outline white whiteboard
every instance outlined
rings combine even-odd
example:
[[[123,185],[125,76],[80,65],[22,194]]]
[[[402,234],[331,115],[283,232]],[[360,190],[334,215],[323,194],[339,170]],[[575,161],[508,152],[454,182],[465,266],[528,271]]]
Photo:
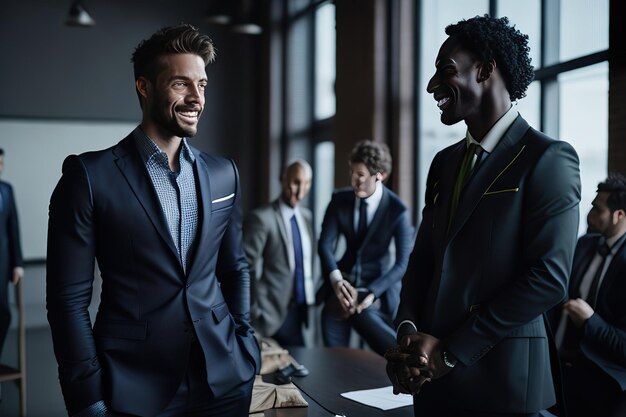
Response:
[[[62,163],[66,156],[92,150],[104,149],[118,142],[131,132],[139,123],[124,122],[25,120],[0,119],[0,148],[5,149],[5,168],[2,179],[12,184],[16,198],[22,244],[23,256],[25,260],[34,260],[45,259],[49,198],[61,175]]]

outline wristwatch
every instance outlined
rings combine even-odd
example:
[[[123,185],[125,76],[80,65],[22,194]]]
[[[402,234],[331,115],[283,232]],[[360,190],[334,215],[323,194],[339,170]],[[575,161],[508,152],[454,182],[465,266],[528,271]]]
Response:
[[[458,361],[454,356],[453,354],[449,352],[444,350],[443,352],[442,350],[442,358],[445,365],[449,368],[454,368],[456,365]]]

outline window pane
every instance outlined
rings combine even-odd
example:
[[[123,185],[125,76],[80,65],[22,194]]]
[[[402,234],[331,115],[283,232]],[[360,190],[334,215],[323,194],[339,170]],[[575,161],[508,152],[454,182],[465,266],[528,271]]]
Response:
[[[310,79],[312,68],[310,48],[310,38],[311,20],[305,16],[292,22],[291,30],[289,34],[288,42],[287,73],[287,118],[288,134],[300,133],[309,127],[311,120],[311,95],[312,91],[310,83]]]
[[[311,0],[288,0],[287,2],[288,12],[290,16],[303,12],[311,3]]]
[[[508,17],[511,24],[512,24],[523,33],[529,36],[530,55],[532,60],[532,64],[537,70],[541,65],[540,57],[541,55],[540,47],[541,43],[541,7],[540,0],[526,0],[522,1],[516,0],[498,0],[497,11],[499,16],[504,16]]]
[[[439,111],[432,96],[425,91],[428,81],[434,73],[435,69],[434,63],[440,47],[447,37],[445,33],[445,27],[460,20],[488,13],[488,0],[452,0],[443,2],[436,0],[423,0],[421,13],[422,21],[420,39],[421,57],[420,61],[419,122],[419,135],[418,139],[419,153],[419,187],[418,192],[419,200],[418,211],[420,219],[424,196],[426,179],[431,161],[438,151],[464,137],[466,130],[465,123],[458,123],[453,126],[446,126],[441,123]]]
[[[316,37],[316,46],[315,57],[316,61],[315,76],[315,117],[317,120],[329,118],[334,115],[336,110],[335,89],[334,89],[336,73],[335,51],[336,41],[335,18],[335,6],[331,3],[326,3],[317,9],[316,14],[316,25],[315,29]]]
[[[313,168],[313,173],[314,177],[313,181],[315,202],[314,211],[315,222],[317,231],[321,231],[321,225],[327,206],[330,201],[334,187],[334,178],[335,150],[333,141],[319,142],[315,147],[315,165]]]
[[[604,62],[592,66],[565,73],[558,76],[560,95],[560,114],[559,118],[560,130],[560,138],[572,144],[578,153],[580,161],[582,188],[582,198],[580,208],[580,220],[579,235],[586,232],[586,216],[591,207],[591,202],[595,196],[597,184],[606,178],[608,161],[608,63]]]
[[[560,2],[560,59],[564,61],[603,50],[608,49],[609,5],[609,0],[568,0]]]

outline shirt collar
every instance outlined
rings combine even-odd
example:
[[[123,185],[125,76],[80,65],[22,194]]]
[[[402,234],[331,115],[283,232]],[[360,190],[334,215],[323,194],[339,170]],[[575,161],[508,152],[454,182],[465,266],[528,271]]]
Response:
[[[466,137],[468,146],[472,143],[478,144],[483,150],[489,153],[492,153],[496,146],[517,117],[520,113],[512,106],[491,128],[487,133],[480,143],[475,140],[467,129]]]
[[[609,247],[612,254],[615,254],[619,248],[626,237],[626,233],[623,233],[623,234],[606,239],[606,243]]]
[[[298,206],[297,204],[295,208],[293,208],[286,203],[281,196],[280,198],[279,196],[279,207],[282,214],[284,218],[289,220],[294,215],[295,215],[298,210]]]
[[[368,197],[364,199],[367,203],[369,207],[378,207],[379,204],[382,198],[383,190],[382,182],[380,181],[376,181],[376,188],[373,194]]]
[[[139,125],[133,132],[134,139],[142,159],[146,163],[152,159],[155,159],[160,162],[165,163],[165,166],[169,167],[167,156],[152,139],[146,135]],[[180,156],[181,161],[184,159],[191,163],[195,163],[195,156],[187,142],[187,138],[183,138]]]

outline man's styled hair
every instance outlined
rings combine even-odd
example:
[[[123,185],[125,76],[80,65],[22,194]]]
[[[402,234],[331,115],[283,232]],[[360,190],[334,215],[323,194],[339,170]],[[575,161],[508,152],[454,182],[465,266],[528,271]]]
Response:
[[[215,59],[215,50],[211,39],[206,35],[200,33],[196,27],[188,24],[181,24],[177,26],[164,27],[152,35],[149,39],[141,41],[135,49],[131,60],[134,65],[134,72],[135,80],[142,76],[151,81],[154,82],[163,65],[160,60],[164,56],[170,54],[194,54],[200,56],[207,65]]]
[[[4,149],[2,148],[0,148],[0,156],[3,156],[4,154]]]
[[[364,140],[357,143],[351,152],[349,160],[350,164],[359,163],[363,163],[367,168],[370,174],[373,175],[378,172],[389,174],[392,168],[392,158],[389,149],[386,144],[368,140]]]
[[[620,209],[626,211],[626,177],[619,173],[612,173],[606,180],[598,184],[597,192],[605,192],[609,193],[607,200],[607,207],[613,212]]]
[[[509,26],[508,17],[494,18],[484,15],[464,20],[446,27],[445,31],[450,37],[454,37],[461,45],[472,53],[481,61],[487,61],[494,60],[503,78],[512,101],[525,97],[527,88],[534,78],[534,73],[529,54],[528,36],[522,33],[513,26]]]

